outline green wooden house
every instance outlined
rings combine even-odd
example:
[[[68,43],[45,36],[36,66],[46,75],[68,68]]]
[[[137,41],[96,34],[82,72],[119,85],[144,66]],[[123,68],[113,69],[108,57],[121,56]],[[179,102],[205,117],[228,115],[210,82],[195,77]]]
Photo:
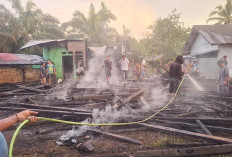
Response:
[[[20,50],[34,46],[38,46],[42,47],[43,51],[43,58],[46,60],[50,59],[54,64],[56,69],[56,77],[57,79],[76,78],[76,70],[80,63],[83,62],[84,67],[86,67],[86,52],[87,50],[86,45],[86,41],[84,40],[73,40],[61,39],[57,40],[34,40],[30,41],[25,45]]]

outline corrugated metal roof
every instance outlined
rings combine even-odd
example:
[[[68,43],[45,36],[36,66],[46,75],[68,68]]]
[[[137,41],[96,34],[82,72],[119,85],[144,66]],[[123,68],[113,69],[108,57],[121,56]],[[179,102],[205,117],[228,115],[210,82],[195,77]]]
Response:
[[[37,55],[32,55],[20,54],[4,53],[0,53],[0,65],[32,65],[41,64],[44,60],[43,58]]]
[[[203,36],[211,45],[231,44],[232,44],[232,25],[228,24],[226,25],[194,25],[193,27],[190,35],[184,46],[183,51],[184,53],[189,54],[191,50],[191,47],[195,40],[199,34]]]
[[[21,48],[19,49],[22,50],[26,48],[28,48],[34,46],[42,46],[40,45],[54,42],[71,41],[81,41],[78,39],[56,39],[52,40],[48,39],[45,39],[41,40],[32,40],[27,43]]]
[[[7,53],[0,53],[0,60],[7,61],[12,61],[23,60],[23,59],[19,57],[15,54]]]

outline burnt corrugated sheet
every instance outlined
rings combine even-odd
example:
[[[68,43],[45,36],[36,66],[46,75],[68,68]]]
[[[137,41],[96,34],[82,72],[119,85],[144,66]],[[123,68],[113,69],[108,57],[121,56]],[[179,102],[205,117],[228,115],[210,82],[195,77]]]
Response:
[[[43,58],[37,55],[32,55],[20,54],[4,53],[0,53],[0,65],[36,65],[40,64],[44,61]]]

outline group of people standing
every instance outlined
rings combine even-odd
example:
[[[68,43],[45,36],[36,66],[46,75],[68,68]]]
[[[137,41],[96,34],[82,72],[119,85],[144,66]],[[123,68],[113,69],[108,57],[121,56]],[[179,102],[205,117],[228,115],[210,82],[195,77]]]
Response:
[[[170,65],[170,74],[169,72],[170,80],[169,91],[169,95],[174,95],[177,91],[179,87],[182,77],[185,73],[195,75],[199,76],[195,73],[199,73],[199,66],[196,60],[192,66],[191,61],[187,64],[187,67],[185,71],[183,68],[184,60],[183,56],[179,55],[178,57],[177,55],[175,62]],[[227,60],[227,56],[225,56],[217,61],[217,65],[219,66],[218,75],[216,82],[218,90],[218,94],[219,94],[224,97],[226,97],[229,93],[229,68],[227,67],[228,63]]]
[[[43,62],[40,68],[40,81],[42,85],[47,83],[48,82],[50,84],[54,83],[53,82],[56,77],[56,70],[54,65],[51,61],[51,60],[46,61],[48,62]]]
[[[189,60],[187,65],[184,65],[184,70],[182,70],[186,73],[195,77],[198,77],[199,75],[199,65],[197,61],[195,60],[194,60],[192,65],[192,61],[190,60]]]
[[[119,60],[120,67],[122,78],[122,83],[125,84],[127,83],[128,75],[128,73],[130,69],[130,62],[128,58],[127,59],[125,55],[122,55],[122,57],[120,61]],[[134,71],[137,79],[140,79],[140,76],[145,77],[146,75],[146,60],[144,58],[140,58],[136,64],[134,68]],[[112,64],[111,57],[109,54],[105,60],[104,59],[103,67],[105,67],[105,72],[107,83],[108,84],[109,84],[111,76],[112,70]]]

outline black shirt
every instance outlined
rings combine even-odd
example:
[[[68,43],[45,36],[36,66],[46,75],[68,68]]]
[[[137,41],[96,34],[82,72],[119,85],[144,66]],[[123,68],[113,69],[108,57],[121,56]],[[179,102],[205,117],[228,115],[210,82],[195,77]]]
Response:
[[[112,67],[112,61],[108,60],[106,60],[104,61],[105,67],[106,72],[107,71],[111,71]]]
[[[40,67],[40,77],[47,77],[47,73],[46,73],[46,70],[45,67],[42,67],[42,66]],[[41,74],[43,74],[41,75]],[[42,75],[43,75],[43,76]]]
[[[181,80],[183,75],[182,68],[182,67],[179,63],[175,62],[176,63],[171,64],[170,69],[170,73],[169,74],[170,78],[177,78],[175,79]]]

